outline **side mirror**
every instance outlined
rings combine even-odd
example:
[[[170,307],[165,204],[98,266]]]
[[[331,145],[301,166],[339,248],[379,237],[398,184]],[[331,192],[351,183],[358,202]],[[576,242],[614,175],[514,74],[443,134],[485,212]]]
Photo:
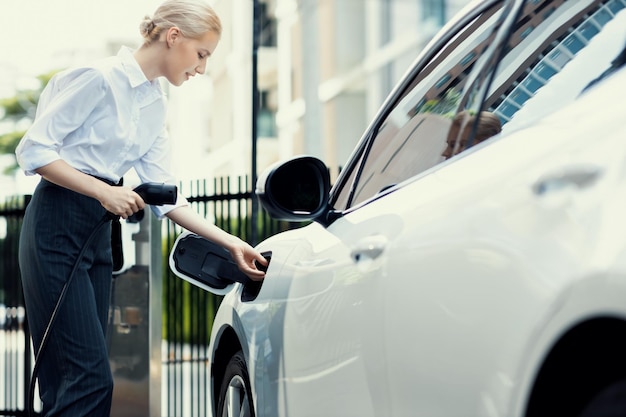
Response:
[[[273,219],[288,221],[300,221],[315,220],[328,212],[328,203],[330,188],[330,177],[327,166],[319,159],[309,156],[298,156],[283,162],[278,163],[266,169],[259,177],[256,184],[256,193],[262,205]]]

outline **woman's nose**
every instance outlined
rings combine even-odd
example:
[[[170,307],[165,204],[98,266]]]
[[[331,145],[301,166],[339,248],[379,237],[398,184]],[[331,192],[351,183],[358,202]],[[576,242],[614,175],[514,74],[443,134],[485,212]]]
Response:
[[[205,74],[206,64],[207,63],[203,62],[195,68],[196,72],[196,73],[201,74]]]

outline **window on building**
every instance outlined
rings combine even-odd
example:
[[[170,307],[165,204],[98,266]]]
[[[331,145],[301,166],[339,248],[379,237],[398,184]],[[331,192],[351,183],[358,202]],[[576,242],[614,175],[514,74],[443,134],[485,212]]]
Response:
[[[259,137],[269,138],[273,138],[277,136],[276,123],[276,107],[273,103],[272,96],[273,98],[273,92],[265,90],[267,91],[260,91],[259,96],[259,108],[257,114],[257,133]]]
[[[445,1],[441,0],[422,0],[422,5],[423,11],[422,15],[424,21],[428,21],[438,26],[442,26],[445,22]]]
[[[264,2],[259,3],[260,9],[260,18],[259,27],[260,31],[259,42],[260,46],[265,47],[277,47],[277,25],[275,17],[270,13],[271,11],[269,5]]]

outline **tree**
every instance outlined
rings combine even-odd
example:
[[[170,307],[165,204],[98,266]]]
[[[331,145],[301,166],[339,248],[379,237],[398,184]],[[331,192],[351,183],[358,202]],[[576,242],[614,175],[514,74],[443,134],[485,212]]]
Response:
[[[25,133],[25,129],[18,127],[23,126],[29,126],[33,120],[40,95],[44,88],[52,77],[58,71],[53,71],[35,77],[39,82],[37,88],[17,91],[14,97],[0,99],[0,121],[11,121],[16,130],[0,135],[0,154],[14,154],[17,145]],[[16,162],[4,170],[4,174],[11,174],[18,168]]]

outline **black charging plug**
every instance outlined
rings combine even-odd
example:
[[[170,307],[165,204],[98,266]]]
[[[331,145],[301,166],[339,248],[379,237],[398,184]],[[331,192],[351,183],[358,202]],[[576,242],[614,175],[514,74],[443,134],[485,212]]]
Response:
[[[177,185],[169,185],[161,183],[144,183],[133,189],[144,201],[147,205],[154,205],[175,204],[177,199]]]

